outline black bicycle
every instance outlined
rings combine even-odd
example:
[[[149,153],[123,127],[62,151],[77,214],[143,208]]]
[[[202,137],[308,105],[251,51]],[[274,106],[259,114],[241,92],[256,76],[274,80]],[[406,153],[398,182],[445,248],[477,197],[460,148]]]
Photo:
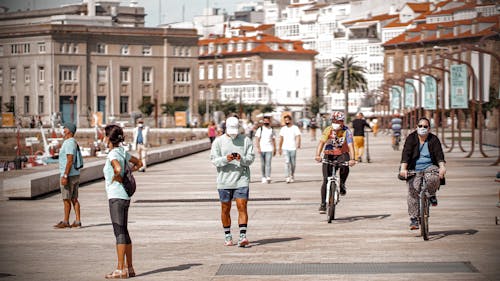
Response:
[[[429,238],[429,227],[430,207],[430,203],[429,199],[430,195],[427,189],[427,183],[426,179],[425,174],[432,173],[438,173],[435,171],[423,171],[417,172],[412,170],[408,172],[408,176],[414,176],[418,174],[422,174],[422,184],[420,189],[419,198],[419,216],[418,218],[420,226],[421,235],[426,242]]]
[[[336,206],[340,200],[340,180],[338,176],[337,178],[336,171],[340,166],[348,166],[350,162],[344,161],[338,161],[334,160],[334,161],[323,159],[322,163],[330,165],[332,170],[331,176],[327,177],[326,195],[327,203],[328,203],[327,208],[327,222],[331,224],[331,221],[335,219],[335,212]]]

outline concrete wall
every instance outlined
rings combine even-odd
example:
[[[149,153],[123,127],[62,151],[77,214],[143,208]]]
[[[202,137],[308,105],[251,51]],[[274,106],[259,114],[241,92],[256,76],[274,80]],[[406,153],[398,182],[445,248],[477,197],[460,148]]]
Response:
[[[59,185],[60,175],[56,166],[54,169],[49,171],[44,171],[25,175],[13,178],[4,179],[3,184],[3,196],[11,199],[31,199],[44,194],[54,191],[59,190]],[[210,142],[206,139],[186,142],[162,148],[152,149],[148,152],[148,165],[162,162],[192,154],[210,149]],[[84,167],[81,171],[80,180],[80,184],[103,178],[102,170],[105,163],[105,159],[100,159],[90,162],[85,162]]]

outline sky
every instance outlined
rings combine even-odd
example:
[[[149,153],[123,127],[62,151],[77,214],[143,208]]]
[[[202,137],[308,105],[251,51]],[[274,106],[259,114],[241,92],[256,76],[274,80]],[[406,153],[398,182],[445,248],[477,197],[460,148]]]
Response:
[[[236,4],[249,1],[227,0],[138,0],[140,6],[144,7],[147,15],[146,18],[146,26],[151,27],[157,26],[159,24],[160,12],[160,2],[161,4],[161,12],[162,24],[167,23],[178,22],[183,20],[183,10],[184,12],[184,21],[190,21],[195,15],[202,15],[203,9],[207,7],[207,2],[209,7],[213,7],[225,9],[228,13],[232,14],[236,8]],[[13,11],[30,9],[31,10],[36,9],[51,8],[66,4],[80,3],[82,0],[0,0],[0,6],[4,6],[9,8],[9,11]],[[130,0],[121,0],[122,5],[129,6]]]

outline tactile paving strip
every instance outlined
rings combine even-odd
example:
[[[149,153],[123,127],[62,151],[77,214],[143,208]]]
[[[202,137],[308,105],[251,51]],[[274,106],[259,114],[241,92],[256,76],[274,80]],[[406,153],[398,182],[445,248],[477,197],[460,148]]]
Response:
[[[215,275],[300,275],[361,274],[380,274],[403,273],[473,273],[479,271],[469,262],[410,262],[406,263],[400,262],[394,262],[390,263],[320,263],[298,264],[289,263],[273,264],[247,264],[243,263],[233,264],[222,264]]]

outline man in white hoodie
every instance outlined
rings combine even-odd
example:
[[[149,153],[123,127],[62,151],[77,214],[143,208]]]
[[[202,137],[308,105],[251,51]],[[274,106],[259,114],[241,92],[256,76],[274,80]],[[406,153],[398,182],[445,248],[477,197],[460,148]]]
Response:
[[[145,172],[146,170],[146,165],[148,140],[149,128],[148,126],[144,126],[144,122],[143,119],[138,119],[137,123],[137,127],[134,128],[133,133],[133,140],[132,149],[137,151],[138,155],[138,158],[142,161],[143,165],[141,169],[138,171]]]
[[[226,133],[215,139],[211,148],[211,161],[217,169],[217,187],[221,204],[221,218],[222,224],[225,234],[225,240],[224,245],[229,246],[234,246],[231,233],[231,221],[230,212],[233,198],[235,199],[238,212],[238,221],[240,233],[238,244],[239,247],[246,247],[249,243],[246,234],[248,220],[247,203],[249,197],[250,167],[255,158],[252,141],[244,135],[239,133],[239,120],[235,117],[229,117],[226,121]]]

